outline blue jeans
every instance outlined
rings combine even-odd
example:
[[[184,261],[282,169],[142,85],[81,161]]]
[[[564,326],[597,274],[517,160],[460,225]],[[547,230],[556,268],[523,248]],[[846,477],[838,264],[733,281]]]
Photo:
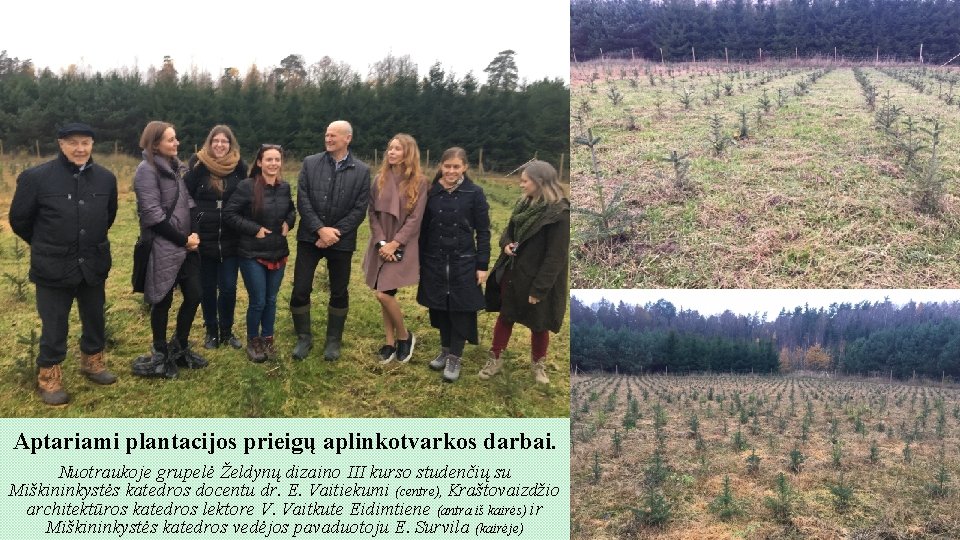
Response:
[[[225,257],[222,262],[216,258],[210,257],[201,257],[201,279],[202,295],[201,304],[206,330],[209,335],[227,334],[233,329],[239,262],[239,256]]]
[[[247,337],[268,336],[273,336],[276,313],[276,299],[284,274],[285,266],[277,270],[269,270],[254,259],[246,258],[241,258],[239,263],[241,275],[249,297],[249,304],[246,316],[247,330]]]

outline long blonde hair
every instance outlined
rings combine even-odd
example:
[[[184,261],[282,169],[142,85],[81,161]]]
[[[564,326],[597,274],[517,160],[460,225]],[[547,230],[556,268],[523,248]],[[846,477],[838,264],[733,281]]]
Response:
[[[420,152],[416,141],[410,134],[398,133],[388,141],[388,149],[390,142],[397,140],[402,149],[402,157],[399,165],[401,178],[401,189],[405,191],[407,198],[406,208],[408,211],[414,207],[419,197],[420,186],[423,178],[420,161]],[[383,185],[392,166],[388,163],[386,152],[377,177],[377,188],[379,196],[383,194]]]

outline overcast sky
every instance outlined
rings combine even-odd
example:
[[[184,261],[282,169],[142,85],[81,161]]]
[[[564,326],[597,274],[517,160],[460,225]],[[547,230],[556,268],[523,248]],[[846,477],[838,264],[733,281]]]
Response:
[[[835,302],[857,303],[866,300],[871,302],[883,301],[886,296],[895,304],[902,305],[912,300],[916,302],[960,301],[960,290],[886,290],[878,289],[856,290],[832,290],[828,289],[798,290],[777,289],[769,290],[734,290],[726,289],[692,290],[658,289],[634,290],[603,289],[591,290],[575,289],[570,293],[586,304],[591,304],[605,298],[617,305],[621,300],[628,304],[641,305],[663,299],[670,301],[677,308],[696,310],[703,315],[719,314],[728,309],[739,314],[767,313],[767,320],[775,319],[783,307],[789,310],[808,303],[812,307],[826,307]]]
[[[381,0],[346,0],[339,2],[248,2],[167,0],[155,4],[113,0],[99,1],[30,1],[4,2],[0,46],[11,58],[31,59],[38,68],[48,67],[57,74],[72,63],[91,72],[138,66],[144,73],[151,64],[159,68],[165,55],[171,56],[179,73],[189,73],[191,64],[218,77],[226,67],[238,67],[243,75],[254,62],[261,68],[276,66],[289,54],[302,54],[308,66],[326,56],[349,65],[364,78],[372,64],[391,54],[397,56],[410,55],[423,76],[435,62],[440,62],[446,73],[455,73],[458,80],[471,70],[480,83],[487,80],[483,70],[501,50],[513,49],[520,78],[530,81],[559,78],[569,81],[569,2],[557,0],[518,1],[514,0],[448,1],[406,0],[398,3]]]

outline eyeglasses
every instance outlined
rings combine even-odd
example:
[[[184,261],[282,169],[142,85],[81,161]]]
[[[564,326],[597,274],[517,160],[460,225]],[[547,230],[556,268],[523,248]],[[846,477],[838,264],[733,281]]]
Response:
[[[283,150],[281,145],[277,144],[261,144],[260,149],[260,151],[268,150],[272,149],[282,151]]]

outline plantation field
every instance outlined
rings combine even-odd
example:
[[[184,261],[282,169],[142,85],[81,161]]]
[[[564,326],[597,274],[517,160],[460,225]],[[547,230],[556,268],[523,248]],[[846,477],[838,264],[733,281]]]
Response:
[[[744,376],[615,376],[611,374],[576,375],[571,382],[571,537],[575,539],[651,538],[689,539],[944,539],[960,537],[957,476],[960,472],[960,390],[895,382]]]
[[[752,65],[699,64],[667,65],[625,61],[572,64],[571,128],[575,141],[571,161],[574,206],[607,216],[574,215],[573,288],[915,288],[955,288],[960,286],[960,182],[960,69],[928,68],[864,65],[860,69],[876,95],[872,108],[852,67],[827,63]],[[593,134],[601,183],[597,182],[587,134]],[[894,114],[882,130],[882,111]],[[930,132],[939,120],[936,146]]]
[[[107,362],[120,379],[110,387],[98,387],[79,374],[79,324],[75,305],[71,317],[68,355],[64,366],[64,384],[71,397],[70,405],[55,408],[44,405],[36,394],[35,354],[40,325],[34,305],[34,286],[26,282],[30,248],[17,240],[6,222],[16,177],[24,168],[42,161],[34,156],[8,156],[0,158],[0,301],[5,307],[0,313],[0,369],[7,375],[0,380],[0,417],[566,417],[569,412],[569,333],[565,330],[552,336],[548,361],[549,386],[535,386],[529,367],[529,331],[518,325],[506,354],[505,372],[485,382],[476,375],[486,360],[496,314],[480,312],[480,346],[467,345],[460,381],[450,385],[426,365],[439,351],[439,334],[430,326],[427,310],[415,303],[416,287],[402,289],[398,295],[408,325],[419,341],[411,363],[380,365],[376,356],[384,338],[379,304],[364,282],[360,266],[369,235],[369,224],[362,224],[350,283],[351,305],[344,337],[343,355],[338,362],[324,362],[322,355],[328,293],[325,264],[318,265],[312,307],[315,343],[310,358],[298,363],[289,356],[295,342],[288,307],[292,288],[295,241],[291,233],[291,255],[277,302],[278,361],[255,365],[246,359],[245,351],[222,348],[212,352],[202,349],[204,331],[200,309],[191,332],[192,345],[211,362],[208,369],[182,370],[177,380],[145,380],[130,375],[130,361],[150,348],[149,310],[139,295],[130,292],[131,257],[138,230],[132,177],[139,160],[121,156],[94,156],[117,175],[120,194],[118,218],[110,232],[114,265],[107,282]],[[490,200],[494,247],[519,193],[516,176],[505,178],[486,175],[478,179]],[[235,334],[244,338],[247,297],[239,277]],[[300,163],[287,162],[282,176],[295,185]],[[169,336],[173,331],[176,314],[171,314]],[[177,292],[173,307],[177,310],[181,300]],[[17,296],[18,282],[24,295]]]

